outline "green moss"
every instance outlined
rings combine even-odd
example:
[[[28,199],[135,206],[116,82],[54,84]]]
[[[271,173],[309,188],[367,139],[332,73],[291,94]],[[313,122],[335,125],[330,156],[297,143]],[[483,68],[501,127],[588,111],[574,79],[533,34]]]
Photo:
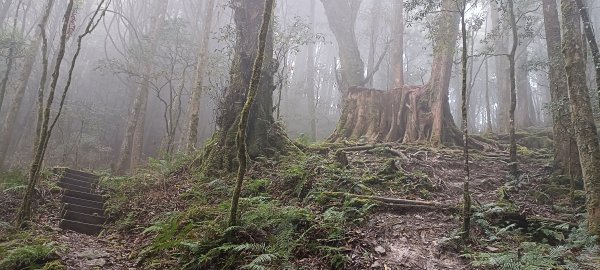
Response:
[[[526,147],[519,145],[517,147],[517,154],[520,156],[529,157],[533,156],[534,152],[529,149]]]

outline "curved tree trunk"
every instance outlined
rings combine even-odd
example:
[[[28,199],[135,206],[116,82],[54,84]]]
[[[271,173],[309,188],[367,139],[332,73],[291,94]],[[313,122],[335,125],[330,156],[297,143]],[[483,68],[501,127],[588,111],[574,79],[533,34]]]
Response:
[[[440,14],[437,18],[438,30],[433,50],[434,57],[429,82],[423,86],[406,86],[384,91],[351,86],[345,98],[343,110],[336,129],[329,139],[331,141],[339,141],[345,139],[365,139],[371,141],[402,141],[406,143],[417,142],[429,142],[435,144],[462,144],[461,135],[452,118],[448,101],[448,89],[450,81],[452,62],[458,34],[458,15],[455,2],[451,0],[445,0],[442,5]]]
[[[234,10],[234,19],[237,35],[235,47],[235,54],[230,72],[230,85],[226,90],[223,99],[219,101],[216,120],[217,131],[206,145],[202,162],[202,171],[208,175],[217,175],[223,172],[232,172],[237,168],[236,149],[236,136],[238,128],[239,116],[246,99],[246,91],[251,79],[252,66],[258,50],[258,35],[262,20],[265,0],[234,0],[232,6]],[[273,76],[276,70],[276,65],[273,61],[273,31],[270,27],[266,38],[265,57],[255,100],[250,112],[248,122],[246,142],[248,154],[252,159],[260,155],[270,157],[280,153],[285,154],[292,145],[282,129],[274,120],[272,111],[273,107],[272,95],[275,88],[273,80]]]
[[[365,77],[364,72],[364,64],[359,51],[355,33],[355,25],[358,13],[362,0],[321,0],[329,23],[330,28],[334,34],[339,48],[340,63],[341,67],[340,69],[341,77],[339,83],[338,88],[344,95],[350,86],[361,86],[364,82]]]

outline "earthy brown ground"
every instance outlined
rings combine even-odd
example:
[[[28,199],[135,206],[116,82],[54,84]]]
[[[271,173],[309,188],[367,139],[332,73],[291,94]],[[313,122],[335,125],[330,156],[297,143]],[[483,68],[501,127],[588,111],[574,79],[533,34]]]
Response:
[[[450,211],[435,211],[415,210],[402,212],[396,211],[382,211],[371,214],[363,225],[349,228],[350,232],[346,247],[351,261],[346,269],[471,269],[468,262],[442,243],[460,224],[459,215]],[[161,213],[186,208],[178,198],[190,185],[189,180],[179,180],[175,178],[165,180],[164,188],[144,194],[148,200],[137,200],[144,202],[131,210],[143,210],[139,223],[116,234],[112,229],[110,234],[93,237],[65,231],[58,228],[58,193],[43,192],[44,203],[41,207],[35,227],[38,232],[63,247],[59,254],[68,269],[136,269],[135,251],[149,241],[139,233],[151,223],[152,217]],[[432,149],[416,146],[392,145],[393,149],[401,151],[408,157],[408,161],[398,161],[397,165],[407,172],[421,172],[427,175],[434,188],[426,199],[447,204],[459,205],[462,195],[462,183],[464,178],[462,154],[460,149]],[[551,205],[536,202],[530,195],[538,186],[548,181],[550,173],[548,166],[550,155],[535,152],[535,156],[522,158],[520,167],[524,174],[523,180],[511,198],[527,215],[569,220],[569,216],[560,216]],[[473,201],[475,206],[493,202],[498,199],[498,189],[506,183],[507,154],[502,151],[495,151],[474,153],[471,165]],[[349,167],[354,175],[376,174],[391,157],[372,153],[368,151],[355,151],[348,154]],[[0,196],[0,221],[10,221],[18,201],[17,194],[3,192]],[[374,188],[376,195],[397,198],[420,199],[416,194],[402,194],[397,190],[387,187],[383,189]],[[319,257],[301,260],[306,265],[323,266],[318,263]],[[472,248],[476,250],[495,249],[487,246],[475,244]],[[554,200],[553,204],[561,203]]]

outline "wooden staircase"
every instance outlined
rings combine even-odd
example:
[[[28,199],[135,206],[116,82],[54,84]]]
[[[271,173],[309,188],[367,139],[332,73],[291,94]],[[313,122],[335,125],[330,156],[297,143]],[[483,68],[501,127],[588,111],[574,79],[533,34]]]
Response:
[[[61,219],[59,225],[60,228],[90,235],[97,235],[103,230],[106,219],[104,215],[104,204],[105,200],[103,196],[97,193],[97,189],[99,180],[99,176],[92,174],[67,168],[55,168],[54,173],[60,176],[58,186],[63,189],[62,198],[62,207],[60,215]]]

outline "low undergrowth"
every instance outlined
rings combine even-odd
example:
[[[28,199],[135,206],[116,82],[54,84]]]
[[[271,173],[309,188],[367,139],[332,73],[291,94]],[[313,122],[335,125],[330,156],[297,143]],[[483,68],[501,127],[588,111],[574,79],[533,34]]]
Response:
[[[600,250],[597,237],[588,235],[583,223],[576,227],[568,223],[547,222],[543,221],[534,223],[520,220],[513,215],[516,206],[509,204],[491,204],[485,206],[473,215],[473,219],[477,233],[472,246],[466,250],[463,256],[469,259],[474,267],[486,269],[516,270],[525,269],[596,269],[600,262],[597,255]],[[585,220],[584,216],[579,220]]]
[[[57,253],[60,247],[55,244],[43,238],[35,237],[33,233],[26,231],[18,231],[5,224],[1,230],[5,232],[0,237],[0,269],[33,269],[56,270],[67,269],[60,263]]]

